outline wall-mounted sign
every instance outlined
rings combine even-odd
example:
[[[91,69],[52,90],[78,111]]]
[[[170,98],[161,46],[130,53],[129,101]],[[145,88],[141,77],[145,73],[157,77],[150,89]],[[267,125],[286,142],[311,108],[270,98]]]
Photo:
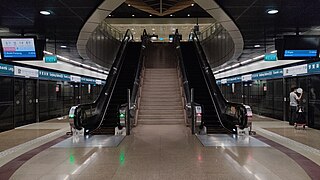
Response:
[[[44,56],[45,63],[57,63],[57,56],[55,55],[48,55]]]
[[[2,64],[0,62],[0,75],[11,76],[15,75],[14,74],[14,67],[12,65]]]
[[[38,78],[39,76],[38,70],[36,69],[26,68],[24,67],[14,66],[14,75],[17,76],[22,76],[28,78],[32,77],[34,78]]]
[[[81,82],[81,78],[82,77],[78,76],[71,75],[70,78],[71,81],[74,82]]]
[[[300,74],[304,74],[308,73],[308,68],[307,64],[302,65],[296,66],[285,68],[283,70],[283,75],[286,76],[295,76]]]
[[[247,74],[249,75],[243,75],[242,77],[242,81],[251,81],[252,79],[252,74]]]

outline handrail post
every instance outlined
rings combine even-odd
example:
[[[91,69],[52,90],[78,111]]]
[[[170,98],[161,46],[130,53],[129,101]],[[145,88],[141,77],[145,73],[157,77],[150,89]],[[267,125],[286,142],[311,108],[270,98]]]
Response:
[[[131,105],[130,100],[130,89],[128,89],[127,92],[127,100],[128,104],[127,106],[126,121],[126,135],[130,135],[131,126],[130,117],[130,105],[131,107],[130,103]]]
[[[195,89],[191,88],[191,110],[192,114],[191,119],[192,117],[191,122],[191,128],[192,134],[195,134],[195,121],[194,106],[194,90]]]

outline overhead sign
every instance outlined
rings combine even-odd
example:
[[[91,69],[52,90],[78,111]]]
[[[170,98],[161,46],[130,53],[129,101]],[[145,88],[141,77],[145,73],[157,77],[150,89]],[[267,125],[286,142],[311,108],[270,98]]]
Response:
[[[277,61],[277,54],[275,53],[268,53],[270,54],[265,54],[264,59],[266,61]]]
[[[44,56],[45,63],[57,63],[57,56],[55,55],[48,55]]]

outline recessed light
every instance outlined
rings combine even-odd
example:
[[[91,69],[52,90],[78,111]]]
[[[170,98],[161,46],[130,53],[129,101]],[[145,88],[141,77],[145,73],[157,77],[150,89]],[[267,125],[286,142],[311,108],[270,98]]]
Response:
[[[189,17],[190,17],[190,14],[186,15]]]
[[[109,14],[108,16],[111,17],[113,15]]]
[[[134,28],[130,29],[133,31],[134,31]]]
[[[266,12],[271,15],[276,14],[279,12],[277,9],[271,9]]]
[[[44,15],[48,16],[46,15],[51,15],[51,12],[46,10],[42,10],[41,12],[40,10],[40,14]]]
[[[256,48],[258,48],[262,46],[258,44],[253,46]]]
[[[136,15],[132,14],[132,18],[133,17]]]
[[[66,45],[62,45],[59,47],[63,48],[67,48],[67,46]]]
[[[148,15],[151,17],[152,17],[152,14]]]
[[[174,15],[171,14],[170,16],[172,17]]]
[[[155,31],[155,28],[152,28],[152,31]]]
[[[128,6],[131,6],[131,4],[128,4]]]
[[[191,6],[194,6],[194,3],[192,3]]]

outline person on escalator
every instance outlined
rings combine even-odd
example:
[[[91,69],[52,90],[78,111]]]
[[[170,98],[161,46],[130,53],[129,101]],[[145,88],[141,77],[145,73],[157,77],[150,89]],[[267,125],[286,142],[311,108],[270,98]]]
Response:
[[[115,128],[115,135],[126,135],[126,128],[122,126],[121,125],[119,122],[118,124]]]

